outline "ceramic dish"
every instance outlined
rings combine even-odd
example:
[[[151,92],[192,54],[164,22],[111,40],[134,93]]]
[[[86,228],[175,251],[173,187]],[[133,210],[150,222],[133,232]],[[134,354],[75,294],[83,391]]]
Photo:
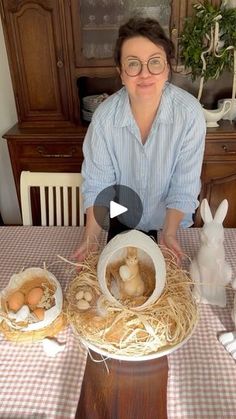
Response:
[[[84,120],[90,122],[92,118],[93,112],[85,111],[87,110],[82,109],[82,115]]]
[[[83,105],[86,110],[93,111],[98,107],[100,103],[104,101],[108,96],[105,92],[104,94],[96,95],[92,95],[83,97],[82,99]]]
[[[124,361],[144,361],[156,359],[170,354],[184,346],[186,344],[193,334],[196,328],[197,324],[197,321],[189,335],[181,342],[176,345],[169,348],[145,355],[141,356],[134,356],[122,355],[108,352],[104,350],[90,342],[86,341],[85,339],[81,338],[80,339],[84,346],[89,349],[92,350],[103,357],[108,358]]]

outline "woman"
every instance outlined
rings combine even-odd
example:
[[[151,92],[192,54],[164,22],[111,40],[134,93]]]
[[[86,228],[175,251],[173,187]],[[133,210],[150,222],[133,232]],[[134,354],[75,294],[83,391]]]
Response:
[[[83,147],[84,157],[82,172],[84,179],[83,192],[87,218],[84,241],[75,254],[78,260],[83,260],[89,251],[94,249],[96,240],[101,230],[94,216],[93,207],[96,197],[103,189],[112,185],[126,185],[138,194],[143,204],[143,215],[136,228],[148,232],[152,230],[162,230],[161,243],[174,252],[179,261],[181,257],[182,250],[176,236],[179,226],[188,227],[192,224],[192,216],[198,205],[197,199],[200,189],[200,177],[205,141],[205,121],[200,104],[192,95],[168,82],[171,72],[171,61],[174,51],[173,45],[157,21],[149,18],[133,18],[120,27],[114,55],[117,68],[124,87],[106,100],[97,108],[87,132]],[[127,226],[121,226],[120,231],[127,229]]]

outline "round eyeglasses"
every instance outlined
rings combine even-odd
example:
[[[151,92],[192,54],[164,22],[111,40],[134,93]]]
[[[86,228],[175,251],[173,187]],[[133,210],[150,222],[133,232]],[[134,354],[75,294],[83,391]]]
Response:
[[[145,62],[135,58],[128,58],[122,65],[126,74],[131,77],[134,77],[138,75],[142,72],[143,65],[147,65],[148,70],[150,74],[154,75],[158,75],[162,73],[165,69],[166,65],[166,61],[161,57],[152,57],[147,61]]]

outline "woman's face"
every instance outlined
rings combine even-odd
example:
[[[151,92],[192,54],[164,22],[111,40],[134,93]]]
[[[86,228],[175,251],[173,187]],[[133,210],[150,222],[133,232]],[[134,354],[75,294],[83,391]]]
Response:
[[[125,85],[131,100],[131,102],[138,101],[145,101],[159,98],[162,92],[164,85],[168,78],[169,71],[169,67],[166,61],[166,55],[164,49],[160,46],[158,46],[145,37],[138,36],[128,39],[123,43],[121,53],[121,67],[120,74],[123,84]],[[162,74],[151,74],[148,69],[147,65],[143,63],[141,72],[137,75],[133,76],[129,76],[126,72],[128,69],[128,73],[135,71],[137,71],[132,69],[137,65],[137,59],[146,63],[152,58],[151,62],[149,61],[149,67],[154,68],[154,72],[156,72],[156,63],[160,62],[164,64]]]

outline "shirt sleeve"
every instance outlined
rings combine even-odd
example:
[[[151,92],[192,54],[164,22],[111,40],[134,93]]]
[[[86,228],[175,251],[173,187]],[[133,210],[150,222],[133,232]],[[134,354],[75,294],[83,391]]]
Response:
[[[191,117],[188,123],[186,120],[187,129],[185,130],[184,137],[179,155],[171,180],[167,198],[166,199],[166,207],[177,209],[186,214],[194,213],[199,204],[198,199],[197,200],[201,187],[201,183],[200,179],[205,145],[206,125],[204,116],[200,105],[196,106],[195,113],[191,112]]]
[[[84,160],[82,166],[82,175],[84,179],[82,190],[84,202],[84,208],[86,209],[94,205],[95,200],[98,194],[105,188],[115,184],[116,179],[111,157],[106,142],[106,135],[103,128],[97,123],[96,124],[92,121],[89,126],[84,140],[83,147]]]

